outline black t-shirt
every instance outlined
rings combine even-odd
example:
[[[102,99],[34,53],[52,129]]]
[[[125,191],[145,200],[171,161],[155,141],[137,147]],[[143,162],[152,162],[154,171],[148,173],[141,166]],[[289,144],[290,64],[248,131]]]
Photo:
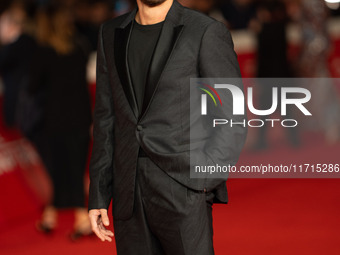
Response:
[[[159,23],[151,25],[141,25],[134,21],[132,32],[129,44],[128,53],[128,63],[133,86],[139,110],[139,114],[141,113],[146,82],[148,72],[151,59],[159,37],[162,26],[164,22]]]

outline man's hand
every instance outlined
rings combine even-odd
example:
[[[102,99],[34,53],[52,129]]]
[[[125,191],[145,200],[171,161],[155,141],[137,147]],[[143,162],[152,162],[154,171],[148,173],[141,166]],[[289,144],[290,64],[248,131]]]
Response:
[[[97,236],[99,238],[103,241],[107,240],[107,241],[111,242],[114,235],[111,231],[104,228],[110,225],[108,216],[107,211],[106,209],[93,209],[89,211],[89,216],[91,224],[92,230]]]

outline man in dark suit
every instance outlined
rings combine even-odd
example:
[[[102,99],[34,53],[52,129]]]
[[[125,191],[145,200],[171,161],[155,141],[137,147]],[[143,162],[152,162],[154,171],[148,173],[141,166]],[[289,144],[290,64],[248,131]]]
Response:
[[[183,7],[175,0],[137,0],[138,8],[131,12],[103,24],[100,30],[98,49],[96,102],[94,116],[94,144],[90,167],[90,181],[89,213],[93,230],[101,240],[112,240],[113,233],[104,227],[109,225],[107,210],[112,199],[115,237],[118,254],[196,254],[208,255],[214,253],[212,238],[212,202],[227,203],[227,193],[225,179],[190,178],[190,158],[191,154],[190,131],[190,78],[209,77],[240,77],[239,67],[230,34],[224,25],[200,13]],[[239,126],[231,129],[222,129],[214,134],[220,137],[209,144],[209,152],[217,151],[218,155],[203,153],[203,149],[196,145],[202,141],[195,142],[195,156],[203,162],[232,164],[236,163],[245,140],[246,128]],[[213,137],[202,137],[203,142]]]

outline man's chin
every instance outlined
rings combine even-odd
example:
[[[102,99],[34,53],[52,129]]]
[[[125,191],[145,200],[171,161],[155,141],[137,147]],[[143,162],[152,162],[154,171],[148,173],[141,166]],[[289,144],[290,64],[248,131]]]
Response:
[[[168,0],[141,0],[142,3],[150,7],[154,7],[158,6],[167,1]]]

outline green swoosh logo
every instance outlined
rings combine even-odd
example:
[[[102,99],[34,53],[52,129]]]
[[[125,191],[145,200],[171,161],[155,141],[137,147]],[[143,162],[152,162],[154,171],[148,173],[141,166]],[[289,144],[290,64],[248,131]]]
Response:
[[[211,93],[207,90],[203,88],[200,88],[201,90],[205,92],[211,97],[215,104],[216,107],[217,105],[217,104],[215,99]]]

